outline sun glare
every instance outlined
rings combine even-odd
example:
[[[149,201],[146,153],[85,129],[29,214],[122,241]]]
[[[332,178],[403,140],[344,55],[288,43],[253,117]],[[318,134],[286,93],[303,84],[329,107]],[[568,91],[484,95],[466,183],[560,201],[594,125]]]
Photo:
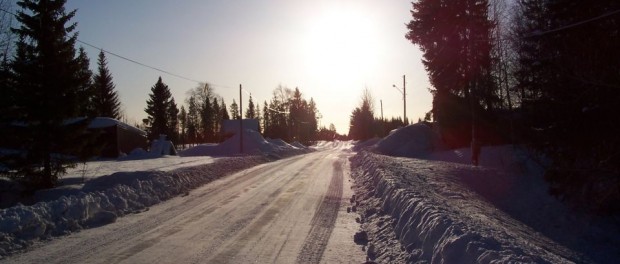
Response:
[[[305,47],[305,64],[309,73],[325,82],[335,86],[349,85],[353,82],[363,82],[365,77],[372,72],[377,63],[377,58],[380,52],[375,27],[371,22],[371,18],[367,16],[360,10],[349,8],[334,8],[327,9],[321,14],[313,19],[306,36]]]

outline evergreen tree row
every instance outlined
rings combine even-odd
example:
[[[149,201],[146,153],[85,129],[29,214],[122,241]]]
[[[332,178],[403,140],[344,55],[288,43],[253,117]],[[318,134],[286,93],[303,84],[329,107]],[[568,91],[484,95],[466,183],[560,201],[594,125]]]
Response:
[[[186,99],[187,111],[183,105],[179,117],[180,126],[179,127],[180,139],[179,143],[184,145],[211,142],[219,142],[223,139],[220,132],[222,120],[229,120],[230,118],[225,102],[214,91],[208,84],[201,84],[189,92],[189,97]]]
[[[174,142],[178,141],[178,119],[179,111],[169,88],[163,81],[161,77],[159,77],[157,83],[151,87],[151,92],[146,102],[148,106],[144,109],[148,116],[143,121],[146,127],[148,139],[152,140],[159,139],[161,135],[165,135],[170,140]]]
[[[352,140],[366,140],[377,137],[385,137],[394,129],[405,126],[404,121],[400,118],[392,118],[388,120],[375,117],[374,112],[374,107],[373,98],[369,90],[365,89],[362,95],[360,105],[353,110],[350,119],[348,138]]]
[[[259,130],[265,137],[278,138],[288,141],[298,141],[308,145],[317,139],[318,130],[317,125],[318,121],[317,116],[318,110],[313,99],[306,101],[298,89],[293,90],[280,86],[274,90],[273,97],[270,103],[265,102],[261,111],[260,104],[254,102],[254,98],[250,95],[248,99],[248,103],[243,113],[244,118],[259,120]],[[214,92],[208,84],[202,84],[190,91],[186,101],[187,109],[182,105],[178,118],[179,122],[179,144],[195,144],[209,142],[220,142],[226,139],[221,133],[221,121],[231,119],[236,120],[242,117],[239,106],[234,98],[229,108],[222,98]],[[335,128],[326,131],[332,131],[335,135]],[[330,140],[335,137],[331,135]]]
[[[84,49],[75,50],[76,35],[76,23],[69,23],[77,11],[65,12],[65,0],[23,0],[16,3],[20,8],[16,18],[19,25],[11,30],[16,36],[15,51],[4,50],[3,54],[14,54],[11,59],[4,55],[0,68],[0,122],[3,144],[8,144],[23,151],[17,154],[2,157],[2,162],[7,166],[14,176],[19,177],[38,187],[51,187],[55,185],[59,175],[76,161],[75,155],[85,157],[90,154],[84,146],[90,142],[83,135],[89,120],[75,119],[80,117],[106,116],[116,118],[120,117],[120,105],[103,53],[99,55],[98,71],[94,76],[89,68],[89,60]]]
[[[620,36],[618,32],[620,20],[620,2],[611,0],[579,1],[520,0],[515,2],[496,0],[421,0],[413,3],[411,11],[413,18],[407,25],[408,31],[406,38],[421,48],[424,57],[423,61],[432,85],[433,102],[432,117],[440,129],[444,141],[453,147],[465,146],[472,142],[487,144],[511,142],[524,144],[552,159],[546,175],[553,187],[551,191],[577,204],[602,211],[620,210],[620,195],[617,191],[620,187],[620,132],[615,106],[620,99]]]
[[[281,86],[279,86],[274,90],[272,100],[268,103],[265,101],[263,105],[262,118],[262,123],[263,133],[265,137],[282,139],[288,142],[297,141],[307,145],[316,140],[317,140],[318,124],[318,120],[317,116],[319,113],[313,98],[308,101],[304,99],[302,94],[298,88],[294,90]]]

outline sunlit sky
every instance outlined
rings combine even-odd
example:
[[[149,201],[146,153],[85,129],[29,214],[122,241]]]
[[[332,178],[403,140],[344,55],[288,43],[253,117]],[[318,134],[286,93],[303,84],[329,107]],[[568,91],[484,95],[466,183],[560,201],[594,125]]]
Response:
[[[380,116],[380,99],[383,103],[384,117],[403,116],[402,94],[392,84],[402,88],[404,74],[407,81],[407,117],[414,122],[432,107],[428,79],[421,62],[421,51],[404,37],[406,30],[405,24],[411,19],[411,0],[376,1],[372,0],[319,1],[197,0],[172,1],[168,0],[109,0],[105,1],[83,0],[68,0],[67,10],[78,9],[73,21],[78,23],[79,39],[128,58],[192,79],[213,84],[216,93],[223,97],[228,107],[234,100],[239,101],[239,83],[261,106],[271,99],[273,90],[279,85],[291,88],[298,87],[306,99],[313,97],[322,116],[320,124],[327,127],[332,122],[339,133],[348,134],[349,118],[352,111],[359,103],[363,89],[368,88],[375,98],[375,116]],[[128,121],[133,124],[146,117],[144,110],[150,89],[160,76],[168,84],[177,103],[184,103],[188,91],[199,84],[107,55],[108,63]],[[84,46],[91,60],[91,69],[96,70],[97,49]],[[244,91],[244,112],[247,105],[247,95]]]

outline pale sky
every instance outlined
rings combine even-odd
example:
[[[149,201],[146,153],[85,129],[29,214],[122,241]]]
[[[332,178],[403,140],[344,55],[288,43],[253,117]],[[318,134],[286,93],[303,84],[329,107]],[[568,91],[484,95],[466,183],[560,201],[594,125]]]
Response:
[[[391,85],[402,87],[402,75],[407,77],[407,117],[414,122],[432,108],[432,98],[428,90],[430,85],[421,61],[421,53],[418,48],[405,39],[406,24],[411,18],[411,0],[389,0],[299,1],[283,0],[273,1],[185,0],[181,1],[163,0],[68,0],[67,10],[78,9],[73,21],[78,23],[79,39],[131,59],[192,79],[213,84],[216,93],[223,97],[228,107],[234,99],[239,102],[239,83],[260,104],[271,99],[273,90],[280,84],[292,88],[298,87],[306,99],[313,97],[322,116],[320,124],[326,126],[333,122],[339,133],[347,134],[351,111],[359,104],[362,90],[367,87],[375,98],[375,115],[380,116],[379,100],[383,100],[383,109],[385,118],[403,115],[402,94]],[[132,124],[146,117],[144,110],[150,89],[160,76],[170,88],[177,104],[184,103],[187,91],[197,86],[197,83],[172,76],[108,55],[108,63],[127,118]],[[98,50],[84,45],[91,61],[91,68],[95,70]],[[248,95],[244,93],[244,112]]]

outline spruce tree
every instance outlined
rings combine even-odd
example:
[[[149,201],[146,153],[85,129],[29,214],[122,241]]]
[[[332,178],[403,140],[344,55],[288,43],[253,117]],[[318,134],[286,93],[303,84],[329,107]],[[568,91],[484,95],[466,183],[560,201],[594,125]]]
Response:
[[[609,15],[611,11],[620,9],[620,2],[607,0],[585,1],[570,1],[566,0],[548,1],[520,0],[521,19],[517,25],[518,39],[519,63],[516,75],[523,102],[522,109],[528,143],[536,149],[546,154],[552,161],[551,168],[546,174],[546,179],[551,181],[551,193],[558,194],[576,205],[599,211],[619,211],[620,195],[617,191],[620,184],[620,129],[617,125],[620,121],[617,111],[617,103],[620,99],[620,49],[620,36],[618,32],[620,20],[617,15]]]
[[[202,130],[202,134],[204,142],[208,142],[213,140],[213,136],[214,128],[213,124],[214,122],[214,113],[213,109],[211,105],[211,101],[208,97],[206,98],[205,98],[203,103],[201,115]]]
[[[260,106],[258,102],[255,106],[254,110],[255,114],[255,119],[257,119],[258,123],[258,132],[261,133],[262,129],[262,116],[260,110]]]
[[[0,125],[8,122],[12,119],[14,115],[13,111],[14,99],[14,85],[12,82],[12,77],[9,63],[4,59],[0,64]],[[4,134],[1,130],[0,134]]]
[[[187,127],[187,111],[186,111],[184,106],[182,105],[180,109],[179,116],[178,115],[179,123],[179,141],[182,145],[184,148],[187,141],[187,133],[186,135]]]
[[[169,103],[167,110],[167,125],[168,129],[165,134],[168,135],[169,139],[173,142],[178,142],[178,138],[179,122],[178,120],[179,110],[177,106],[173,97],[171,97]]]
[[[214,96],[212,104],[213,120],[214,141],[217,142],[221,141],[220,140],[220,127],[222,122],[221,121],[222,114],[220,110],[220,106],[216,97],[215,98]]]
[[[230,120],[230,117],[228,112],[227,107],[224,101],[222,99],[221,106],[221,120]]]
[[[187,139],[190,144],[198,143],[197,142],[198,131],[199,125],[199,108],[196,102],[195,97],[190,96],[188,100],[187,126]]]
[[[78,78],[79,86],[79,93],[78,95],[79,99],[78,116],[86,116],[93,117],[93,106],[92,101],[94,94],[94,89],[92,79],[92,72],[90,69],[90,61],[83,47],[80,47],[77,60],[78,65],[79,69],[75,76]]]
[[[230,107],[231,119],[235,120],[237,119],[241,119],[238,106],[234,99]]]
[[[162,82],[161,76],[151,90],[145,111],[148,115],[147,120],[147,131],[149,139],[158,139],[160,134],[165,134],[172,138],[173,127],[172,129],[171,125],[173,122],[170,119],[172,111],[172,108],[176,108],[176,104],[175,104],[168,86]]]
[[[423,63],[428,73],[430,81],[433,87],[433,118],[439,125],[445,139],[457,134],[458,138],[448,141],[449,145],[456,147],[467,145],[472,138],[472,130],[463,130],[464,126],[471,128],[481,109],[485,109],[490,112],[498,105],[499,99],[491,78],[491,30],[493,26],[488,15],[488,0],[456,0],[452,1],[432,0],[421,0],[413,3],[412,14],[413,18],[407,25],[408,31],[406,38],[420,47],[423,53]],[[406,124],[409,120],[403,120]]]
[[[372,108],[373,103],[372,98],[368,90],[365,90],[362,96],[362,99],[359,107],[356,107],[353,111],[350,118],[349,139],[356,140],[366,140],[376,136],[373,131],[374,125],[374,112]]]
[[[75,23],[67,25],[74,15],[75,11],[66,13],[64,7],[66,0],[23,0],[17,3],[21,9],[17,15],[17,19],[22,25],[12,31],[18,35],[17,53],[12,65],[15,83],[15,119],[25,124],[25,132],[20,134],[22,144],[26,154],[25,165],[18,170],[28,176],[32,183],[45,188],[52,187],[56,184],[59,174],[64,172],[73,162],[64,155],[58,155],[54,153],[74,154],[82,150],[77,137],[81,136],[85,128],[82,124],[65,125],[65,121],[79,114],[81,83],[79,79],[80,64],[76,58],[75,42],[77,34],[72,32],[77,28]]]
[[[245,113],[245,117],[249,119],[253,119],[256,118],[255,106],[252,99],[252,97],[250,94],[248,105]]]
[[[263,132],[264,135],[268,135],[269,134],[271,129],[270,126],[270,112],[268,108],[268,104],[265,100],[263,106],[262,124]]]
[[[112,76],[107,66],[107,61],[104,52],[100,51],[98,58],[98,69],[97,73],[94,77],[94,96],[93,100],[95,115],[102,117],[108,117],[116,119],[120,119],[120,104],[119,97],[112,79]]]

